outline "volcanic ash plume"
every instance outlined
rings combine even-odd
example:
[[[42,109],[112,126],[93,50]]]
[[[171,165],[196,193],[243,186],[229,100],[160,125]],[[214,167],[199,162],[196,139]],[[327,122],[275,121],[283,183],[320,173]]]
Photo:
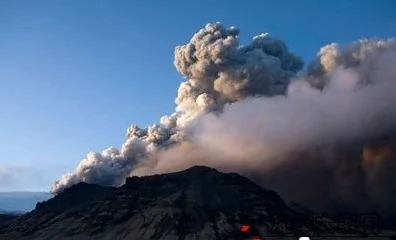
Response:
[[[224,105],[255,95],[275,95],[284,93],[292,77],[302,68],[303,64],[299,58],[289,52],[285,44],[281,41],[265,35],[261,35],[254,38],[251,44],[241,47],[238,43],[239,30],[234,27],[226,28],[220,24],[207,24],[205,28],[196,33],[187,45],[177,47],[175,51],[175,65],[177,70],[189,79],[180,85],[177,97],[175,101],[177,105],[175,113],[161,118],[161,123],[150,126],[146,129],[142,129],[135,125],[131,126],[127,131],[127,139],[120,151],[112,147],[100,153],[89,153],[85,159],[77,166],[75,172],[65,175],[52,186],[51,192],[58,192],[65,188],[81,181],[106,185],[121,185],[137,164],[149,159],[156,161],[160,161],[156,155],[159,150],[180,144],[189,138],[188,127],[192,120],[211,112],[220,113]]]
[[[289,51],[282,41],[265,34],[254,37],[250,44],[241,47],[238,41],[239,31],[236,27],[227,28],[218,23],[208,25],[193,36],[188,44],[175,48],[175,68],[188,79],[179,86],[175,113],[161,118],[161,122],[144,129],[134,125],[128,129],[126,141],[120,149],[110,148],[100,153],[89,153],[73,172],[65,175],[53,185],[51,191],[56,193],[80,181],[115,186],[123,184],[127,176],[151,174],[179,170],[199,164],[214,167],[226,171],[235,171],[250,177],[264,186],[273,188],[288,200],[292,200],[321,209],[342,206],[359,210],[375,210],[396,213],[392,205],[396,198],[396,166],[395,161],[396,143],[396,45],[393,40],[365,40],[359,41],[344,49],[336,44],[331,44],[321,49],[316,60],[308,66],[308,71],[297,76],[303,65],[301,59]]]

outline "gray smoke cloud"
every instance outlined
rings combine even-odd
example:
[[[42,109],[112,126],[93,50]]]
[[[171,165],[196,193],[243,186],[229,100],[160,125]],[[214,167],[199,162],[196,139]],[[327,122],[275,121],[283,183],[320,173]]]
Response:
[[[290,78],[296,74],[303,66],[302,60],[290,52],[282,41],[263,34],[254,38],[251,44],[241,47],[238,42],[239,31],[236,27],[227,28],[217,22],[216,24],[207,24],[205,28],[196,33],[187,45],[176,47],[174,64],[177,70],[188,79],[179,86],[177,97],[175,101],[177,105],[175,113],[161,118],[161,123],[150,126],[146,129],[142,129],[135,125],[127,129],[127,139],[119,151],[112,147],[105,150],[101,153],[89,153],[86,157],[77,167],[75,172],[67,174],[53,184],[51,191],[55,193],[81,181],[106,185],[121,185],[137,164],[148,159],[157,159],[156,153],[163,149],[187,140],[189,136],[188,126],[193,120],[212,112],[220,113],[225,104],[234,102],[250,96],[271,95],[283,94],[288,86]]]
[[[146,175],[181,170],[198,164],[214,167],[224,171],[234,171],[250,177],[264,186],[273,188],[288,200],[294,200],[318,209],[336,207],[340,204],[358,210],[374,210],[396,213],[392,204],[396,199],[396,178],[392,176],[396,171],[396,134],[396,43],[392,40],[361,40],[345,48],[333,44],[323,47],[319,52],[316,60],[309,65],[305,73],[298,74],[303,66],[302,60],[290,51],[284,42],[267,34],[258,35],[246,46],[239,45],[239,31],[236,27],[227,28],[218,23],[207,25],[192,37],[188,44],[175,48],[175,68],[187,79],[179,86],[175,113],[162,117],[160,123],[142,129],[135,125],[128,128],[126,141],[119,150],[110,147],[101,153],[89,153],[73,172],[63,176],[52,185],[51,192],[56,193],[78,182],[84,182],[115,186],[122,185],[127,177],[133,175]]]

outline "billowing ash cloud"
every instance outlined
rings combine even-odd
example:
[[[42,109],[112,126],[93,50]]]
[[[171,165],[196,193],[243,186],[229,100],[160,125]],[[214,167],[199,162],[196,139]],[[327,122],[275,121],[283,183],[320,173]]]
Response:
[[[238,41],[239,31],[236,27],[227,28],[217,23],[208,25],[193,36],[188,44],[175,48],[175,68],[188,79],[180,85],[176,102],[176,113],[161,118],[161,122],[144,129],[132,125],[127,132],[127,139],[120,150],[110,148],[100,153],[89,153],[73,173],[69,173],[54,183],[51,191],[55,193],[81,181],[115,186],[122,185],[128,175],[143,175],[180,170],[197,164],[215,167],[225,171],[235,171],[248,176],[267,187],[272,187],[288,200],[293,200],[319,209],[343,206],[360,210],[374,210],[396,213],[392,205],[396,198],[396,181],[393,175],[396,171],[396,57],[396,43],[392,40],[365,40],[359,41],[346,48],[331,44],[321,49],[316,60],[308,66],[307,72],[296,76],[303,66],[301,59],[289,51],[285,43],[264,33],[254,38],[251,43],[241,47]]]
[[[150,126],[146,129],[142,129],[135,125],[131,126],[127,131],[127,139],[120,151],[112,147],[100,153],[89,153],[85,159],[78,165],[76,171],[66,175],[54,183],[51,192],[57,192],[81,181],[106,185],[121,185],[138,163],[142,162],[148,158],[158,160],[156,153],[160,150],[185,141],[188,136],[188,126],[191,121],[211,112],[220,112],[225,104],[234,102],[250,96],[269,95],[275,95],[284,93],[291,77],[302,68],[303,64],[301,60],[290,52],[282,41],[263,34],[254,38],[251,44],[246,46],[240,46],[238,42],[239,31],[236,27],[227,28],[217,23],[207,25],[195,35],[187,45],[177,47],[175,51],[175,65],[177,70],[189,79],[180,85],[177,97],[175,101],[177,105],[175,114],[161,118],[161,123]]]

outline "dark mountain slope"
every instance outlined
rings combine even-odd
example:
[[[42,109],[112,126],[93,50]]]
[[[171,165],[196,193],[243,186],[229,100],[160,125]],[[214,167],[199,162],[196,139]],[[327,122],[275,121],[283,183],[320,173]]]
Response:
[[[267,236],[275,235],[274,231],[277,227],[275,219],[298,223],[305,223],[303,227],[290,231],[294,235],[316,235],[325,234],[326,225],[310,222],[309,216],[290,209],[275,192],[263,189],[246,178],[235,174],[227,174],[221,173],[214,169],[197,166],[180,172],[137,178],[129,178],[124,186],[117,188],[104,187],[82,183],[76,185],[64,191],[48,201],[38,204],[35,210],[18,218],[0,230],[0,239],[114,239],[149,240],[162,239],[166,240],[181,239],[249,239],[248,234],[244,235],[238,231],[243,223],[254,227],[255,235]]]
[[[0,228],[6,225],[19,216],[15,214],[5,213],[0,213]]]

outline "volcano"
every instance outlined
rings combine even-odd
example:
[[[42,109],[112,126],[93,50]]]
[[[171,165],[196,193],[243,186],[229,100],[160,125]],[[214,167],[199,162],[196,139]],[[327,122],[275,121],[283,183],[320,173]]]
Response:
[[[331,219],[326,216],[322,216],[319,221],[309,209],[295,204],[292,207],[285,203],[277,193],[271,190],[264,189],[247,178],[234,173],[223,173],[211,168],[200,166],[196,166],[182,171],[158,175],[128,178],[123,186],[116,188],[84,183],[80,183],[66,189],[49,200],[38,203],[34,210],[0,226],[0,239],[109,239],[152,240],[159,239],[174,240],[203,239],[207,240],[234,239],[280,239],[284,237],[292,237],[311,236],[311,239],[320,239],[339,236],[370,237],[372,233],[362,229],[355,228],[351,230],[348,224],[333,226],[333,229],[329,229]],[[390,230],[375,233],[382,236],[391,234]]]

